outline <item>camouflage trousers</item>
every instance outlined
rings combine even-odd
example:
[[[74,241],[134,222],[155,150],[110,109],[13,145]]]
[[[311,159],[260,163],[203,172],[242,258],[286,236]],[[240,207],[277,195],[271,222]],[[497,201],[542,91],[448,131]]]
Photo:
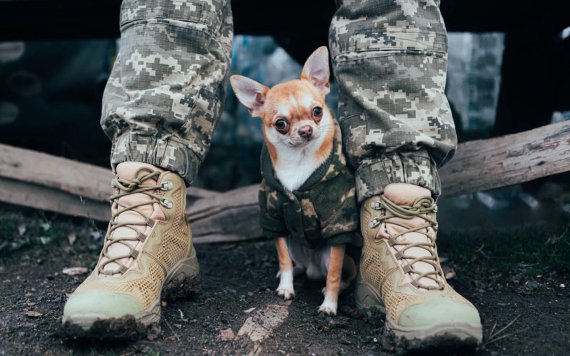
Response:
[[[453,156],[456,145],[456,134],[448,102],[444,94],[447,62],[447,38],[438,0],[342,0],[330,26],[330,46],[334,70],[339,86],[339,120],[343,133],[343,143],[349,162],[356,171],[356,189],[359,200],[381,193],[386,184],[404,182],[424,186],[438,196],[441,190],[437,169]],[[124,0],[121,11],[121,42],[120,51],[104,94],[101,125],[113,142],[111,162],[113,167],[124,161],[146,162],[178,173],[191,185],[209,148],[214,127],[221,113],[231,54],[232,20],[229,0]]]
[[[112,139],[111,165],[115,168],[119,163],[127,161],[145,162],[180,174],[188,185],[192,183],[209,149],[213,131],[222,110],[231,55],[233,28],[230,0],[123,0],[120,17],[121,35],[120,50],[104,92],[101,124],[105,133]]]
[[[330,46],[335,74],[339,84],[339,120],[344,136],[343,140],[349,161],[356,170],[356,188],[359,201],[382,192],[385,185],[392,183],[410,183],[429,188],[437,197],[442,189],[436,169],[450,159],[455,151],[457,140],[450,108],[444,92],[447,68],[447,34],[439,8],[439,0],[345,0],[334,15],[330,30]]]

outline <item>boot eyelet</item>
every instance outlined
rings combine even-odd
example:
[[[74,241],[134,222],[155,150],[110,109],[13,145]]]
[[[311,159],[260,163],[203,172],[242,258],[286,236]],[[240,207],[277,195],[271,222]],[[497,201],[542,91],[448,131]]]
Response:
[[[371,220],[368,225],[369,228],[373,229],[379,226],[381,222],[380,221],[378,218],[375,218]]]
[[[172,201],[171,201],[167,199],[161,199],[160,202],[160,204],[169,209],[173,207],[173,205]]]
[[[373,201],[370,205],[371,208],[376,210],[380,210],[381,209],[381,205],[380,201]]]
[[[161,185],[160,189],[164,191],[168,191],[168,190],[172,189],[173,185],[172,182],[168,181],[165,181],[161,183]]]

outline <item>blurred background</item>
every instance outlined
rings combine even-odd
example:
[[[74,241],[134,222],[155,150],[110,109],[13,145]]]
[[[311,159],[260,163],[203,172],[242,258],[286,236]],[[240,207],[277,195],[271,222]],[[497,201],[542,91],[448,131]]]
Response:
[[[120,1],[0,0],[0,143],[27,148],[107,167],[111,143],[99,128],[102,94],[119,46],[118,20]],[[449,60],[447,90],[458,132],[460,142],[519,132],[570,118],[570,7],[567,1],[543,1],[539,4],[531,1],[464,1],[442,0],[441,8],[449,33]],[[301,64],[316,47],[327,44],[328,27],[335,9],[334,1],[302,1],[273,2],[258,0],[233,0],[235,26],[232,71],[249,77],[270,86],[299,76]],[[568,173],[521,185],[445,199],[441,201],[443,215],[449,214],[455,224],[480,224],[482,217],[492,223],[495,219],[519,225],[522,213],[527,223],[555,221],[559,223],[570,219],[570,194]],[[210,153],[199,174],[196,186],[222,191],[259,182],[259,153],[263,142],[259,123],[239,104],[229,87],[225,109],[215,132]],[[335,110],[338,96],[334,82],[328,105]],[[267,13],[296,21],[280,21]],[[458,208],[470,214],[455,214]],[[305,11],[296,11],[301,5]]]

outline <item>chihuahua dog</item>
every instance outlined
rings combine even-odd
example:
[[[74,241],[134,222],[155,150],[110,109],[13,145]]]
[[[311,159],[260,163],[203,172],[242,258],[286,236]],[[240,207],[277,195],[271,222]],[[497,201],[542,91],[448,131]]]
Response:
[[[344,252],[346,244],[360,245],[358,213],[355,197],[354,180],[352,173],[347,167],[341,144],[342,140],[339,126],[325,103],[325,97],[330,92],[328,51],[326,47],[319,47],[308,59],[304,65],[300,80],[294,80],[276,85],[271,89],[253,80],[237,75],[230,77],[231,84],[238,99],[254,116],[262,119],[262,128],[265,141],[261,159],[263,179],[260,190],[261,225],[266,236],[274,238],[279,260],[279,285],[276,292],[285,299],[292,299],[295,294],[293,283],[294,276],[304,272],[311,279],[326,279],[323,302],[318,310],[329,315],[336,315],[339,293],[350,285],[356,274],[354,259]]]

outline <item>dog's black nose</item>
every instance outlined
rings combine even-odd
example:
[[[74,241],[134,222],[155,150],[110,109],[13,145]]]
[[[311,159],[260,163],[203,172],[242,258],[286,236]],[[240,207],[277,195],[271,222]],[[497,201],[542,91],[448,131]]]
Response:
[[[301,137],[308,138],[312,136],[313,130],[311,126],[309,125],[305,125],[298,130],[298,132]]]

